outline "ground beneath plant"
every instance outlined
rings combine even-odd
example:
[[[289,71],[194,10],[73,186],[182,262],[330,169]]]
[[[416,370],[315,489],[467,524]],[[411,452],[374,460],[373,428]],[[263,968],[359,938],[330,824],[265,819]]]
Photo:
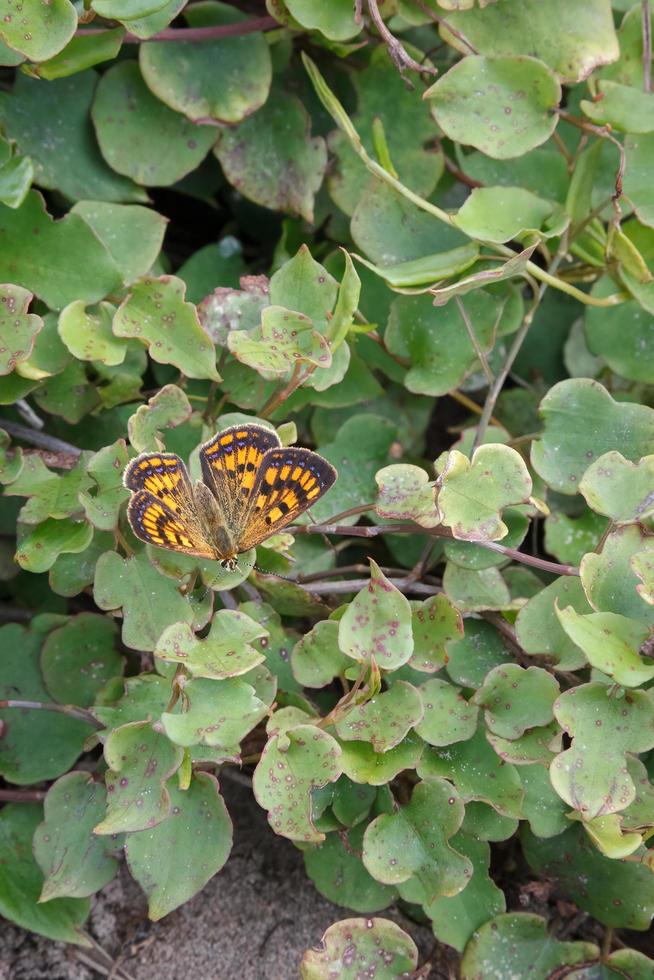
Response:
[[[97,959],[100,969],[95,969],[80,959],[80,952],[74,947],[49,941],[5,924],[0,932],[0,980],[93,980],[111,975],[112,960],[122,972],[115,971],[110,980],[128,976],[136,980],[298,980],[300,959],[307,948],[317,945],[328,925],[351,914],[322,898],[305,875],[301,853],[288,841],[274,836],[247,788],[225,779],[222,787],[235,827],[235,846],[226,867],[191,901],[156,924],[147,920],[147,903],[138,886],[131,880],[125,868],[94,902],[88,926],[89,932],[110,958],[94,950],[87,954]],[[456,963],[447,947],[435,949],[431,930],[416,925],[395,909],[380,914],[394,919],[413,936],[419,947],[421,965],[432,954],[430,979],[456,976],[446,965]]]

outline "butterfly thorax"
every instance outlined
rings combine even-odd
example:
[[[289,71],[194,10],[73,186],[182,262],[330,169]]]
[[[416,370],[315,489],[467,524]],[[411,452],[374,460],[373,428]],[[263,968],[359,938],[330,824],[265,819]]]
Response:
[[[200,481],[196,481],[194,488],[194,495],[198,514],[201,518],[202,528],[206,538],[213,546],[222,565],[232,570],[235,566],[237,554],[236,543],[225,523],[225,517],[222,513],[214,496],[208,487]]]

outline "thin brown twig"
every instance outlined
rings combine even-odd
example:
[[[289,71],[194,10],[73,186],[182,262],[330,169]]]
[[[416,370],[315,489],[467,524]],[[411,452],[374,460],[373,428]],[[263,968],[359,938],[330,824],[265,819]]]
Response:
[[[430,65],[418,63],[415,59],[410,56],[402,44],[391,32],[386,25],[379,10],[377,0],[368,0],[368,8],[371,19],[387,47],[391,59],[407,84],[412,85],[406,77],[406,71],[411,70],[420,74],[425,73],[436,75],[438,70]]]
[[[421,0],[415,0],[418,7],[425,13],[436,23],[446,28],[447,31],[455,37],[468,49],[470,53],[475,55],[479,54],[479,50],[474,46],[464,34],[455,28],[443,17],[436,14]]]
[[[91,712],[83,708],[73,705],[66,705],[53,702],[46,702],[18,699],[0,699],[0,709],[6,709],[11,708],[29,710],[43,710],[57,712],[90,724],[97,728],[103,727],[96,719]]]
[[[30,427],[4,419],[0,418],[0,427],[13,437],[34,446],[54,452],[73,454],[77,456],[81,455],[81,450],[71,444]]]
[[[46,790],[24,790],[0,789],[0,802],[40,802],[46,797]]]
[[[455,302],[465,326],[470,340],[476,355],[481,365],[484,374],[489,384],[492,385],[494,381],[494,377],[488,363],[485,352],[482,349],[472,323],[464,306],[463,302],[459,296],[455,296]]]
[[[237,22],[229,24],[194,28],[166,28],[157,34],[145,39],[129,33],[124,34],[123,43],[129,44],[159,42],[200,42],[214,40],[226,37],[242,35],[254,32],[278,29],[280,25],[273,17],[267,16]],[[81,37],[104,34],[108,30],[104,28],[91,28],[77,31],[75,37]]]

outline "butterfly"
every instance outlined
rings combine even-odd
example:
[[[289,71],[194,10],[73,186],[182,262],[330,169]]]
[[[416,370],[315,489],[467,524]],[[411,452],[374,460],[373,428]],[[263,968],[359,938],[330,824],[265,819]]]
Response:
[[[162,452],[144,453],[129,462],[123,477],[124,486],[132,492],[127,511],[128,520],[136,537],[147,543],[197,557],[219,560],[224,569],[234,570],[238,555],[256,546],[291,523],[329,490],[337,478],[337,470],[316,452],[297,447],[283,448],[276,432],[256,424],[244,424],[224,429],[199,448],[202,480],[192,483],[186,466],[177,454]]]

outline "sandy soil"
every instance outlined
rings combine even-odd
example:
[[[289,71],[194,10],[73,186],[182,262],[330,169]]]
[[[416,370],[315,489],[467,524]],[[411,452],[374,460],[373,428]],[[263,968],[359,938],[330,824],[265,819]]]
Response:
[[[0,932],[0,980],[93,980],[110,974],[113,959],[134,980],[298,980],[300,960],[306,948],[318,945],[325,929],[336,920],[355,914],[336,907],[320,896],[304,873],[301,854],[287,841],[272,835],[263,813],[254,803],[247,789],[225,780],[222,788],[235,825],[235,846],[225,868],[194,899],[159,922],[148,922],[145,898],[124,869],[94,902],[88,926],[90,933],[109,955],[99,971],[84,964],[75,948],[37,937],[5,924]],[[434,941],[431,931],[407,920],[398,910],[389,910],[380,914],[398,921],[413,937],[421,950],[421,962],[433,951]],[[428,977],[447,978],[448,951],[442,947]],[[116,971],[110,980],[120,980],[122,974]]]

